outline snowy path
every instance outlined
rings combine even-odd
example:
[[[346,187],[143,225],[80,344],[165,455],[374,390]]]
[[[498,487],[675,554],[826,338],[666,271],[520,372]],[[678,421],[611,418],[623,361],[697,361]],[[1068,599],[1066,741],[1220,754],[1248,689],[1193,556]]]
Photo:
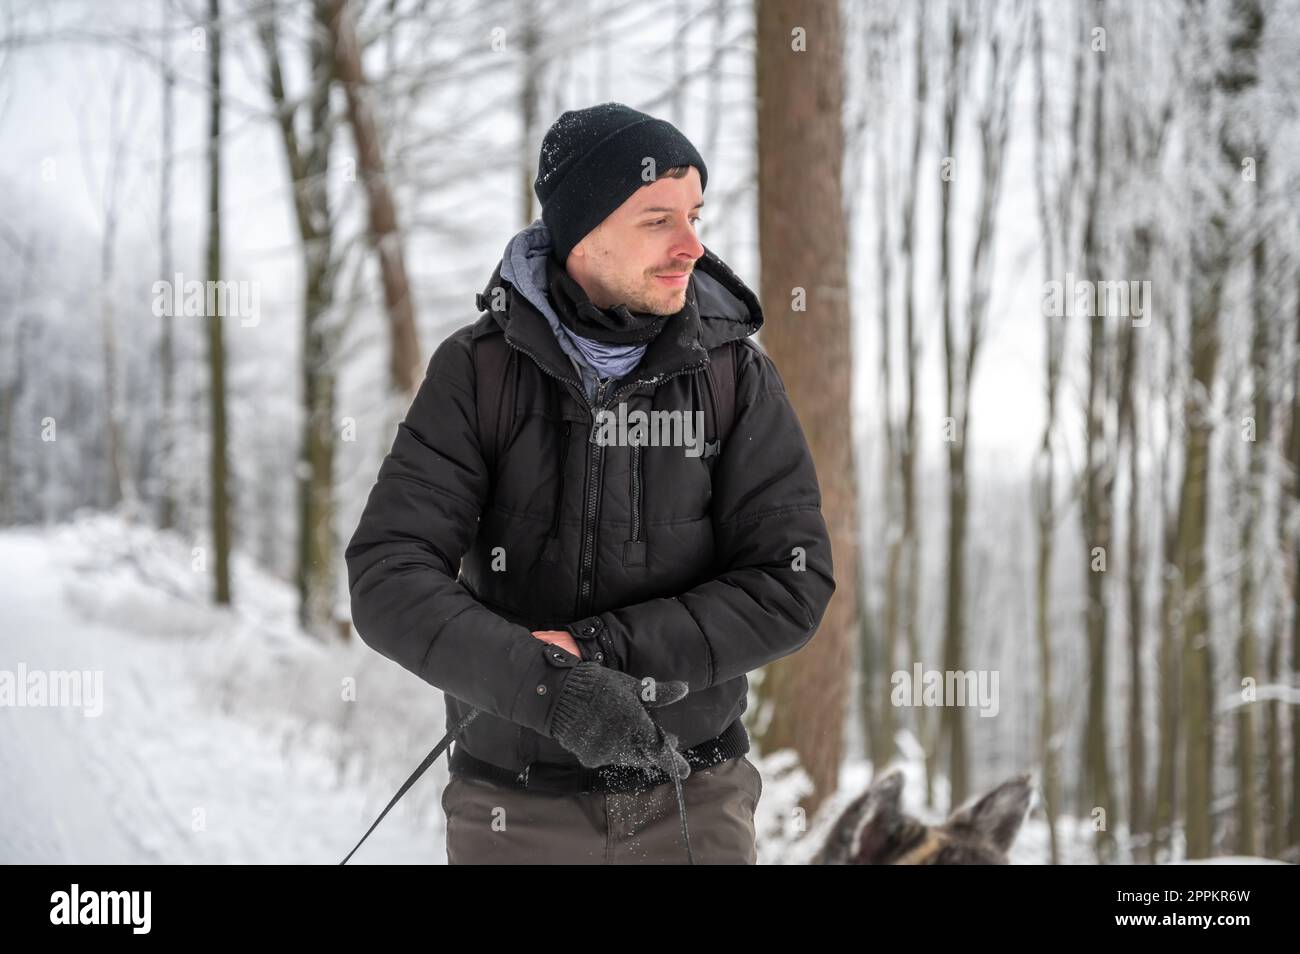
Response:
[[[252,713],[247,719],[225,713],[205,688],[217,636],[161,638],[87,621],[67,603],[68,555],[45,535],[11,531],[0,534],[0,670],[103,670],[102,714],[94,717],[75,707],[0,707],[0,863],[337,863],[347,853],[431,745],[406,749],[362,784],[317,742],[337,729],[307,732],[286,706],[283,719]],[[421,798],[410,792],[385,820],[350,863],[445,863],[441,811],[433,809],[446,776],[441,764],[420,780]]]
[[[443,735],[441,695],[363,644],[323,646],[297,629],[292,588],[235,555],[235,610],[216,610],[207,598],[208,575],[193,568],[189,542],[104,515],[94,515],[48,529],[0,531],[0,673],[102,671],[102,713],[95,717],[74,706],[0,706],[0,863],[171,863],[336,864],[348,853],[404,780]],[[760,864],[804,864],[833,816],[868,785],[871,765],[855,759],[842,766],[839,791],[804,839],[793,834],[798,802],[809,785],[792,753],[750,754],[765,776],[758,814]],[[404,797],[350,863],[446,863],[441,798],[448,774],[442,758]],[[1047,856],[1047,829],[1036,812],[1024,825],[1010,854],[1013,863],[1042,863]],[[1090,824],[1063,819],[1060,832],[1065,863],[1092,863]],[[928,822],[941,822],[944,814],[923,811],[920,755],[906,758],[905,809]]]

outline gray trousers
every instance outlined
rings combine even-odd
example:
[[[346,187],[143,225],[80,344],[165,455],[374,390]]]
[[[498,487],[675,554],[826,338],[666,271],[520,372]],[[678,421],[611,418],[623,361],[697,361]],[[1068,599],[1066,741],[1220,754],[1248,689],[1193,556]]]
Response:
[[[447,823],[448,864],[688,864],[674,783],[669,782],[639,793],[560,795],[509,789],[474,779],[454,775],[441,796]],[[756,864],[755,815],[762,788],[761,773],[742,755],[706,769],[695,770],[682,784],[691,849],[698,864]]]

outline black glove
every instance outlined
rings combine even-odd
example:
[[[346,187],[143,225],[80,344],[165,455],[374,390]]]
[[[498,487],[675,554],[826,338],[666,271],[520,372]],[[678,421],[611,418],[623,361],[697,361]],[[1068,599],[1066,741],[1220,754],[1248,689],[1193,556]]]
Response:
[[[584,661],[575,666],[556,701],[551,729],[552,737],[576,756],[582,765],[591,768],[614,764],[635,766],[644,770],[657,768],[669,776],[684,779],[691,773],[689,764],[676,748],[676,737],[669,733],[661,735],[646,709],[670,705],[686,696],[689,686],[682,681],[643,684],[634,677],[594,662]]]

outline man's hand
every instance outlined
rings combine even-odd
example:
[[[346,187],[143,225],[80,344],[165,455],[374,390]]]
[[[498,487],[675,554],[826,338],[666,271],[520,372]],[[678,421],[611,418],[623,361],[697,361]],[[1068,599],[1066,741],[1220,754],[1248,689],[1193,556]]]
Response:
[[[582,654],[574,638],[570,633],[563,631],[532,631],[533,636],[545,642],[559,646],[582,660]]]
[[[614,764],[635,766],[644,770],[657,768],[671,778],[685,779],[691,772],[688,761],[677,749],[677,738],[670,733],[661,733],[647,710],[673,704],[688,695],[688,684],[681,681],[657,682],[650,678],[640,680],[592,662],[580,662],[574,668],[557,699],[551,733],[552,737],[575,756],[582,765],[591,768]]]

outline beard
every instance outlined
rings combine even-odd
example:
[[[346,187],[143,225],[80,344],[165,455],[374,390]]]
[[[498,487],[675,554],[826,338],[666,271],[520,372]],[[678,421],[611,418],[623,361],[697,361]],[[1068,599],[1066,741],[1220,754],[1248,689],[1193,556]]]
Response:
[[[616,299],[625,304],[630,311],[659,315],[672,315],[682,310],[689,287],[689,282],[679,288],[662,285],[656,276],[668,274],[690,274],[690,270],[680,270],[657,268],[644,274],[640,287],[620,290],[621,294],[615,295]]]

